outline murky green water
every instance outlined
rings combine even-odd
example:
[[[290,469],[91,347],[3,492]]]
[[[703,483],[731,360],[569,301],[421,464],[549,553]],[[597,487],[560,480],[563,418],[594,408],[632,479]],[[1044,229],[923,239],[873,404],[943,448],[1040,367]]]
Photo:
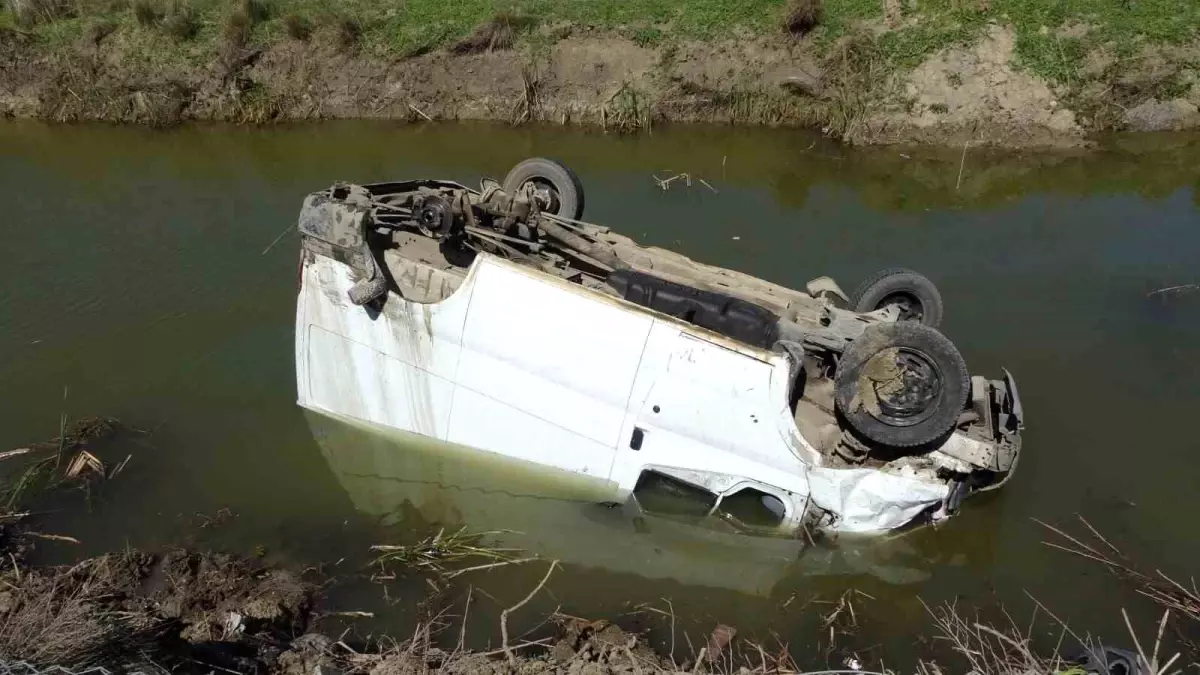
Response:
[[[151,432],[119,452],[134,454],[127,468],[89,511],[50,514],[45,529],[78,537],[83,545],[47,544],[42,553],[53,559],[112,549],[201,541],[248,553],[261,545],[272,559],[355,573],[373,542],[416,537],[438,527],[518,531],[495,538],[564,563],[542,596],[522,610],[522,632],[554,607],[578,616],[613,616],[669,601],[693,642],[719,621],[768,641],[771,631],[803,652],[818,642],[818,604],[854,587],[868,594],[856,607],[865,631],[852,643],[863,655],[904,654],[925,624],[922,604],[958,598],[977,606],[1004,602],[1016,616],[1029,617],[1031,594],[1082,629],[1124,639],[1118,608],[1140,605],[1098,569],[1042,546],[1045,533],[1031,518],[1063,524],[1082,513],[1113,540],[1163,569],[1188,576],[1200,551],[1196,413],[1200,406],[1200,293],[1150,293],[1164,287],[1200,282],[1200,137],[1130,139],[1097,154],[1015,156],[968,152],[960,180],[960,151],[846,150],[792,131],[669,128],[641,138],[498,127],[337,124],[266,130],[211,128],[170,131],[0,123],[0,183],[6,192],[0,307],[0,448],[56,435],[60,411],[112,415]],[[334,181],[434,176],[473,182],[532,154],[556,155],[577,169],[588,190],[588,217],[656,244],[792,286],[826,273],[850,287],[881,266],[905,265],[924,271],[940,285],[948,306],[944,330],[959,345],[973,372],[995,375],[1008,366],[1019,380],[1029,422],[1020,472],[1002,493],[975,502],[942,529],[805,551],[784,541],[752,539],[588,503],[579,486],[306,415],[295,407],[292,330],[296,282],[296,240],[290,236],[264,256],[263,249],[293,222],[303,194]],[[476,644],[496,644],[498,611],[524,596],[545,570],[538,564],[464,576],[475,587],[468,632]],[[371,609],[393,630],[405,630],[421,587],[393,585],[386,605],[380,587],[363,581],[336,587],[330,602],[343,609]],[[669,640],[661,615],[645,612],[624,618]],[[664,193],[652,178],[686,171],[717,189],[677,181]],[[218,527],[197,527],[225,507],[237,515]]]

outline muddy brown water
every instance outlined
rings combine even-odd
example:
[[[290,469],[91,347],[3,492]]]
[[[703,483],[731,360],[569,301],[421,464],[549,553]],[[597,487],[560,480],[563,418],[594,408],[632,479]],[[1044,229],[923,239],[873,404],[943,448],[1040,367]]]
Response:
[[[1067,526],[1081,513],[1115,542],[1164,571],[1190,576],[1198,555],[1200,363],[1200,292],[1155,290],[1200,282],[1200,136],[1121,138],[1092,153],[1011,155],[959,150],[843,149],[805,132],[674,127],[631,139],[563,129],[339,123],[272,129],[59,127],[0,123],[0,183],[5,191],[0,305],[0,448],[56,435],[60,412],[109,414],[147,431],[108,451],[109,463],[133,454],[125,470],[85,508],[56,508],[39,523],[43,530],[78,537],[83,544],[45,543],[37,554],[52,561],[123,547],[202,544],[350,575],[361,570],[371,543],[414,540],[440,528],[500,531],[493,540],[564,562],[541,595],[511,618],[515,633],[532,629],[551,609],[586,617],[615,617],[670,644],[669,623],[639,604],[676,612],[678,655],[720,621],[766,643],[778,636],[812,664],[839,662],[839,652],[824,657],[819,603],[856,588],[861,634],[843,644],[869,659],[902,660],[929,632],[922,602],[1006,607],[1021,620],[1029,619],[1034,596],[1077,629],[1125,640],[1119,608],[1148,609],[1096,567],[1045,547],[1037,518]],[[587,187],[587,218],[701,259],[791,285],[828,273],[849,289],[878,268],[901,265],[919,269],[938,282],[948,304],[943,329],[959,346],[973,372],[995,375],[1009,367],[1019,382],[1029,421],[1019,473],[1003,492],[973,501],[943,528],[801,551],[793,543],[729,535],[680,519],[645,517],[588,503],[588,486],[402,437],[381,435],[302,413],[294,404],[292,324],[296,286],[296,239],[289,235],[264,256],[263,250],[294,221],[304,193],[335,181],[432,176],[475,182],[535,153],[555,156],[575,167]],[[475,587],[466,636],[476,647],[498,643],[497,616],[536,584],[545,568],[537,563],[465,575],[456,593]],[[360,580],[331,588],[329,607],[378,613],[362,630],[410,631],[422,582],[400,580],[387,589]],[[662,191],[653,178],[690,173]]]

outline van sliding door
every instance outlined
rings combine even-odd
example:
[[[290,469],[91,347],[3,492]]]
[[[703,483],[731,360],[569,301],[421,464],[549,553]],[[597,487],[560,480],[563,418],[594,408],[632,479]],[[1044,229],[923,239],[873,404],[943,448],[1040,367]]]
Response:
[[[480,264],[464,330],[463,347],[458,367],[448,440],[589,476],[608,479],[628,400],[652,321],[649,316],[588,290],[493,258],[485,258]]]

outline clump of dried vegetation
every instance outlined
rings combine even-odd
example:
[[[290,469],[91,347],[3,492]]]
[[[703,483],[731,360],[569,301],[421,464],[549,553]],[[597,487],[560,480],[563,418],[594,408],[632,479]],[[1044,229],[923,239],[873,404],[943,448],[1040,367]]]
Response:
[[[534,25],[533,19],[527,16],[506,12],[501,12],[474,28],[472,33],[450,46],[449,51],[459,55],[480,53],[513,48],[520,32],[527,30]]]
[[[413,544],[403,545],[378,544],[371,547],[371,551],[377,554],[371,564],[377,571],[373,578],[377,580],[391,580],[409,571],[430,575],[440,582],[448,581],[463,574],[532,561],[537,558],[520,556],[520,549],[494,547],[485,543],[484,539],[503,533],[498,531],[468,532],[465,527],[451,533],[443,529]]]
[[[247,45],[255,26],[269,18],[270,14],[269,5],[263,0],[234,0],[225,18],[222,31],[225,43],[228,48],[239,49]]]
[[[542,114],[541,77],[536,64],[523,65],[521,74],[523,86],[522,96],[514,104],[514,109],[510,116],[511,123],[517,125],[528,122],[540,121]]]
[[[163,31],[168,35],[177,40],[182,41],[192,40],[199,34],[200,24],[198,13],[194,6],[185,0],[176,0],[170,4],[161,26]]]
[[[622,133],[629,133],[651,129],[654,115],[651,97],[632,83],[626,82],[609,99],[601,109],[601,125],[606,131],[610,129]]]
[[[131,456],[115,466],[109,467],[89,450],[89,443],[106,440],[117,433],[119,421],[97,417],[86,417],[69,424],[65,413],[60,419],[59,436],[49,441],[0,453],[0,459],[9,465],[4,467],[6,480],[0,490],[0,522],[12,523],[20,521],[29,515],[28,504],[39,495],[51,490],[67,487],[79,488],[89,494],[99,482],[113,478],[122,471]]]
[[[1079,515],[1080,524],[1088,531],[1086,535],[1076,536],[1042,521],[1036,521],[1056,536],[1058,540],[1043,542],[1049,546],[1100,564],[1120,579],[1131,585],[1136,591],[1164,609],[1163,626],[1167,625],[1167,616],[1173,612],[1181,619],[1171,624],[1178,640],[1195,658],[1200,658],[1200,592],[1193,577],[1186,586],[1158,569],[1151,572],[1128,556],[1106,538],[1085,519]],[[1162,627],[1158,634],[1161,641]]]
[[[137,23],[144,28],[160,28],[163,32],[179,41],[191,40],[198,34],[200,27],[199,17],[195,7],[186,0],[134,0],[132,10]]]
[[[868,31],[860,31],[851,34],[840,40],[825,58],[821,86],[827,109],[825,133],[846,140],[853,140],[863,129],[864,123],[877,99],[877,85],[891,69],[876,37]]]
[[[76,5],[70,0],[7,0],[7,5],[18,25],[28,28],[43,23],[50,23],[63,18],[68,18],[76,14]]]
[[[290,38],[303,42],[310,40],[313,29],[312,21],[307,17],[296,13],[288,13],[283,20],[285,32]]]
[[[358,48],[362,40],[363,32],[363,24],[356,18],[346,14],[331,12],[326,12],[318,16],[317,27],[326,37],[329,44],[339,51],[350,52]]]
[[[783,22],[783,28],[789,34],[797,38],[805,36],[820,24],[823,10],[822,0],[791,0],[787,6]]]
[[[157,25],[163,16],[163,7],[160,0],[135,0],[132,7],[135,18],[138,24],[144,27],[152,27]]]
[[[1064,658],[1063,654],[1091,655],[1093,666],[1103,667],[1107,657],[1105,644],[1087,634],[1080,635],[1035,599],[1036,611],[1023,630],[1006,611],[1001,623],[988,622],[977,615],[973,618],[966,616],[952,603],[928,610],[937,632],[936,639],[965,660],[966,670],[981,675],[1009,675],[1020,673],[1084,672],[1076,658]],[[1136,651],[1129,664],[1138,674],[1165,675],[1184,672],[1178,665],[1183,653],[1168,656],[1163,647],[1167,625],[1172,626],[1179,644],[1195,659],[1200,656],[1195,637],[1200,625],[1200,595],[1193,580],[1189,588],[1157,570],[1153,574],[1145,572],[1080,516],[1079,521],[1087,529],[1088,535],[1078,536],[1037,520],[1059,539],[1045,542],[1048,546],[1100,563],[1162,609],[1163,613],[1150,640],[1140,638],[1126,610],[1120,609],[1130,642]],[[1048,654],[1039,653],[1032,645],[1039,610],[1058,625],[1059,641]],[[923,662],[918,669],[919,675],[940,675],[943,671],[936,662]]]
[[[70,567],[48,570],[20,570],[15,566],[5,574],[4,608],[0,615],[0,656],[42,664],[77,665],[108,662],[136,653],[164,629],[165,621],[146,612],[112,606],[111,599],[122,595],[128,584],[116,556],[100,556]]]

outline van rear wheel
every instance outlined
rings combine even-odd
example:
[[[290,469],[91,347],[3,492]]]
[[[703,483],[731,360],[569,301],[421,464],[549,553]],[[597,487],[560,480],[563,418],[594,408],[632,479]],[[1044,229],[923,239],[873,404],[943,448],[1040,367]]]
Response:
[[[503,190],[510,195],[516,195],[526,191],[538,201],[542,210],[555,215],[577,220],[582,218],[584,207],[584,190],[581,182],[575,173],[563,164],[553,160],[542,158],[529,158],[513,167],[503,181]]]
[[[865,313],[891,306],[897,307],[900,312],[900,321],[916,322],[934,328],[939,327],[943,314],[943,300],[937,287],[925,276],[907,268],[891,268],[877,273],[863,282],[850,297],[854,311]]]

